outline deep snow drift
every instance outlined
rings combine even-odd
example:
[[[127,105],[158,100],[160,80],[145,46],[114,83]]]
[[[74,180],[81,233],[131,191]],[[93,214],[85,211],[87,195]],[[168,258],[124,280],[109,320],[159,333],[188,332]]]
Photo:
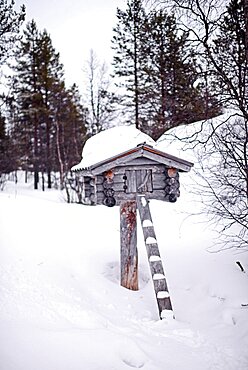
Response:
[[[119,208],[95,207],[64,203],[62,195],[57,191],[32,191],[32,183],[24,184],[23,174],[18,173],[19,182],[9,181],[4,191],[0,193],[0,329],[1,335],[0,370],[120,370],[136,368],[147,370],[248,370],[248,308],[241,306],[248,303],[247,254],[238,254],[233,250],[217,253],[208,252],[218,238],[204,217],[188,217],[198,206],[198,201],[191,193],[187,174],[181,175],[181,196],[175,204],[151,201],[151,211],[169,287],[176,320],[159,320],[143,239],[140,226],[138,232],[140,290],[136,292],[129,291],[119,286]],[[244,274],[235,262],[240,261],[245,269]],[[102,150],[95,138],[97,144],[93,153]],[[180,156],[170,143],[171,153]],[[115,144],[120,139],[117,134]]]

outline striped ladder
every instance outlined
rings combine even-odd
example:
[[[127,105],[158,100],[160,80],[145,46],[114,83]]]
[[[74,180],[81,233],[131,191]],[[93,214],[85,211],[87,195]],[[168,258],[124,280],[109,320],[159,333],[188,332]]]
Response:
[[[157,241],[153,224],[150,211],[149,202],[146,197],[147,196],[141,194],[137,196],[137,207],[139,211],[143,233],[147,252],[150,269],[153,281],[154,289],[156,297],[159,313],[160,318],[164,319],[174,318],[170,297],[165,276],[163,267],[162,262],[159,251]]]

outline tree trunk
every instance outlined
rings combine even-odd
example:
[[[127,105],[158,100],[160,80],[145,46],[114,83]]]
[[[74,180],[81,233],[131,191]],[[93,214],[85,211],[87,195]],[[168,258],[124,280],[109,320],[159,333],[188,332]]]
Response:
[[[52,188],[51,175],[51,161],[50,138],[50,123],[47,123],[46,128],[46,142],[47,140],[46,149],[46,165],[47,179],[48,183],[47,185],[48,189],[50,189]]]
[[[36,170],[35,169],[34,176],[34,189],[37,190],[38,189],[39,177],[39,172]]]
[[[137,15],[135,13],[134,16],[134,86],[135,96],[134,95],[135,102],[135,126],[138,130],[139,128],[139,96],[138,77],[138,54],[137,41],[138,43],[137,36],[138,32],[137,19],[136,20]]]
[[[42,171],[42,191],[45,191],[45,180],[44,171]]]
[[[57,120],[56,119],[56,124],[55,122],[56,128],[56,146],[57,152],[60,168],[60,189],[63,190],[64,186],[64,166],[61,153],[60,135],[59,124]]]
[[[136,201],[122,201],[120,207],[120,223],[121,245],[121,286],[131,290],[138,290],[138,263],[137,240],[137,234]]]
[[[248,66],[248,0],[244,0],[244,7],[245,23],[245,40],[246,56],[246,62]]]
[[[35,117],[34,139],[34,175],[34,189],[37,190],[38,188],[39,179],[38,162],[38,125],[36,116]]]

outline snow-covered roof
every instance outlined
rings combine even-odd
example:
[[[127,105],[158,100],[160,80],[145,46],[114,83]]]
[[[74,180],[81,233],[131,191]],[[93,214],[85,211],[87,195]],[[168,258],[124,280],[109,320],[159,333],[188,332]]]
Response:
[[[145,143],[152,146],[155,146],[155,141],[148,135],[135,128],[135,125],[125,126],[114,127],[107,130],[103,131],[88,139],[83,149],[82,155],[82,159],[79,164],[75,165],[72,169],[74,171],[83,169],[89,167],[94,164],[114,156],[120,153],[128,150],[136,146],[141,143]]]
[[[96,175],[116,166],[126,164],[132,160],[140,157],[144,157],[165,165],[177,168],[182,171],[189,171],[193,164],[184,160],[154,148],[155,143],[148,135],[144,134],[132,126],[130,127],[118,127],[114,129],[107,130],[95,136],[88,140],[83,151],[83,158],[81,162],[72,168],[73,171],[83,171],[89,175]],[[121,148],[126,148],[126,151],[120,151]],[[113,142],[108,140],[113,136]],[[143,139],[143,144],[139,141]],[[87,166],[84,164],[90,164]]]

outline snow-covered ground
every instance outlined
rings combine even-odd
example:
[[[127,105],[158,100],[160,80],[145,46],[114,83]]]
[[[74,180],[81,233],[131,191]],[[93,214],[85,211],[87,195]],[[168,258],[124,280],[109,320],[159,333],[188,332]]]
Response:
[[[210,253],[211,248],[219,238],[203,217],[189,217],[188,213],[194,212],[199,205],[190,192],[187,173],[181,176],[181,198],[174,204],[151,200],[151,210],[160,250],[165,269],[175,315],[175,320],[159,320],[141,229],[138,230],[139,268],[140,290],[135,293],[119,286],[119,209],[100,206],[86,206],[75,204],[66,204],[58,191],[33,191],[31,182],[25,185],[23,175],[19,173],[19,183],[10,180],[0,196],[0,370],[125,370],[135,368],[149,370],[248,370],[248,307],[242,306],[248,303],[248,253],[238,254],[233,250],[217,253]],[[244,274],[235,262],[240,261],[245,269]]]

